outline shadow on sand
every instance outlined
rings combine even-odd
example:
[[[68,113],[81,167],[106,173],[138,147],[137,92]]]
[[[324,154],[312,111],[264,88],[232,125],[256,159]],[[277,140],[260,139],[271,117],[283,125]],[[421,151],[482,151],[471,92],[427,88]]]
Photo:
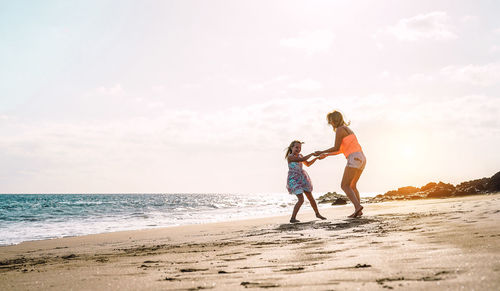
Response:
[[[293,224],[289,223],[280,225],[276,230],[281,231],[299,231],[311,229],[322,229],[330,231],[336,230],[347,229],[356,227],[367,224],[379,221],[371,218],[357,218],[355,219],[348,219],[340,221],[334,222],[323,221],[319,222],[315,221],[296,223]]]

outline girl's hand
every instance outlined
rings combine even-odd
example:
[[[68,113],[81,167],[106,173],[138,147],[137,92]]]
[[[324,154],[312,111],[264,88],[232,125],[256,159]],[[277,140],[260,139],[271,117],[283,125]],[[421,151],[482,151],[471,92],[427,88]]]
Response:
[[[307,160],[302,163],[307,166],[308,167],[309,167],[313,164],[314,164],[315,161],[318,160],[318,157],[313,158],[312,160],[308,161]]]

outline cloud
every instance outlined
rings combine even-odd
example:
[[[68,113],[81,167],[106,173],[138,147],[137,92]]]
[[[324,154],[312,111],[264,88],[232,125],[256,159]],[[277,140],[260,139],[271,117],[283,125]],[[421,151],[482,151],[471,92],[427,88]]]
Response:
[[[500,99],[495,97],[480,95],[467,95],[453,98],[447,98],[442,100],[438,100],[434,103],[432,112],[427,112],[425,117],[445,130],[458,135],[471,136],[481,136],[482,139],[491,139],[491,137],[500,135],[500,123],[498,119],[498,112],[500,112]]]
[[[305,79],[295,83],[293,83],[289,85],[289,88],[298,89],[306,91],[315,91],[319,90],[323,88],[323,85],[318,81],[311,79]]]
[[[478,21],[479,19],[479,17],[478,16],[470,15],[466,15],[462,17],[461,17],[460,21],[463,23],[474,23]]]
[[[441,81],[461,83],[478,86],[492,86],[500,83],[500,63],[490,63],[483,65],[473,65],[473,64],[462,66],[448,66],[443,68],[436,72],[424,73],[418,73],[409,77],[409,81],[416,82],[443,82]]]
[[[489,52],[492,53],[496,53],[500,51],[500,46],[498,45],[494,45],[490,47]]]
[[[235,189],[253,189],[247,178],[253,175],[263,181],[283,170],[283,150],[292,139],[305,140],[304,152],[330,146],[332,142],[331,128],[326,124],[325,115],[333,109],[340,109],[352,123],[352,128],[358,133],[372,160],[383,160],[384,152],[380,140],[390,139],[393,134],[420,132],[427,128],[431,128],[440,133],[438,143],[452,135],[484,134],[499,135],[500,131],[497,114],[500,109],[500,99],[486,96],[473,96],[442,98],[429,100],[418,96],[402,96],[379,94],[362,96],[336,96],[328,98],[301,98],[273,99],[265,102],[215,111],[167,110],[160,116],[136,117],[121,121],[96,120],[89,122],[58,122],[25,123],[21,120],[7,120],[1,129],[0,158],[4,170],[0,171],[0,180],[12,183],[2,191],[22,192],[29,191],[65,192],[70,191],[90,192],[149,191],[219,191],[212,180],[221,175],[233,175],[237,180],[226,183]],[[194,180],[198,181],[199,188],[188,182]],[[281,189],[280,183],[273,191]],[[380,132],[374,128],[385,128]],[[338,170],[341,176],[342,166]]]
[[[453,81],[474,84],[472,85],[488,86],[500,83],[500,63],[491,63],[484,65],[478,65],[456,66],[449,66],[441,69],[440,74],[449,80]]]
[[[385,32],[393,35],[400,40],[405,41],[416,41],[424,39],[445,40],[456,39],[457,35],[453,32],[453,28],[450,23],[450,18],[446,12],[441,12],[437,11],[426,14],[420,14],[416,16],[399,20],[396,25],[388,27],[384,30]]]
[[[35,157],[63,165],[92,163],[92,161],[125,160],[138,156],[151,156],[151,159],[173,151],[180,155],[193,151],[208,152],[215,150],[232,151],[252,151],[258,148],[273,148],[296,135],[312,137],[314,133],[321,132],[326,125],[324,118],[327,112],[334,108],[350,108],[361,105],[358,101],[354,102],[349,97],[330,99],[321,98],[297,99],[275,99],[265,102],[243,107],[235,107],[224,110],[209,112],[186,110],[165,110],[162,115],[115,120],[95,120],[91,122],[64,122],[24,123],[18,120],[6,121],[2,130],[4,137],[0,145],[2,151],[28,157]]]
[[[158,94],[159,93],[164,93],[166,88],[164,85],[156,85],[151,87],[151,92],[154,93]]]
[[[391,77],[391,73],[385,70],[379,74],[378,77],[380,79],[389,79]]]
[[[282,46],[305,50],[308,55],[328,51],[331,47],[335,38],[333,32],[326,30],[318,30],[310,32],[302,32],[296,37],[286,38],[279,41]]]
[[[266,81],[257,83],[249,83],[248,85],[248,89],[252,91],[261,90],[273,85],[278,85],[285,81],[289,79],[290,77],[286,75],[279,75],[275,77]]]
[[[108,96],[119,96],[124,94],[125,92],[121,85],[122,84],[114,84],[113,86],[107,87],[103,86],[99,87],[95,90],[95,92],[101,95]]]
[[[408,78],[410,82],[432,82],[436,80],[436,74],[432,73],[417,73],[412,75]]]

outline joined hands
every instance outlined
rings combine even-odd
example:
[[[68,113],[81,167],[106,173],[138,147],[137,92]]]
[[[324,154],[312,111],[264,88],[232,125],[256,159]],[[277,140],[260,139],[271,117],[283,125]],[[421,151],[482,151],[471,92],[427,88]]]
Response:
[[[319,159],[321,160],[327,157],[329,155],[324,153],[323,153],[320,151],[316,151],[311,154],[313,155],[317,158],[315,159]]]

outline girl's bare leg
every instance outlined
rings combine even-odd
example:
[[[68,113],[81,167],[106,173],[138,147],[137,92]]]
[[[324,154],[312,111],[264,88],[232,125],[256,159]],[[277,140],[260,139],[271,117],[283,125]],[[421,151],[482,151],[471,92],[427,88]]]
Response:
[[[296,218],[296,216],[300,208],[304,201],[303,194],[298,194],[300,195],[296,195],[298,199],[298,200],[294,207],[291,219],[290,220],[291,223],[299,222]]]
[[[351,183],[353,180],[355,176],[357,171],[359,171],[358,169],[349,167],[346,167],[344,173],[341,184],[341,187],[353,204],[355,208],[355,212],[348,217],[356,217],[363,208],[363,206],[361,206],[360,202],[354,191],[351,187]]]
[[[317,218],[319,218],[323,220],[327,219],[326,218],[322,216],[319,212],[316,202],[311,192],[308,192],[304,191],[304,192],[312,207],[315,212]]]

